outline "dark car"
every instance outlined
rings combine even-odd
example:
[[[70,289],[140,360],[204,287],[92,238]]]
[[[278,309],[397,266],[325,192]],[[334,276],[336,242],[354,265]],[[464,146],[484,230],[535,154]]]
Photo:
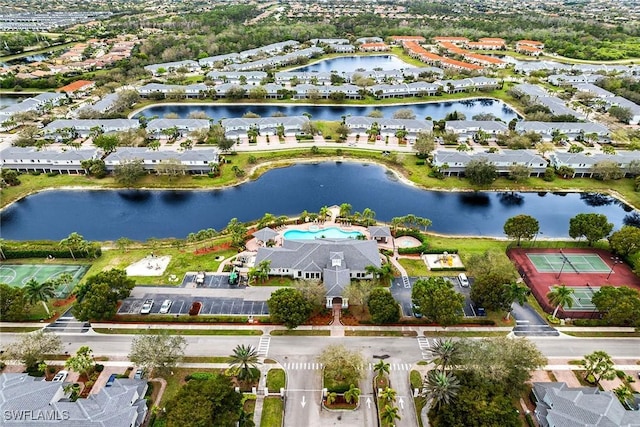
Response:
[[[194,301],[191,305],[189,311],[189,315],[194,316],[199,314],[202,307],[202,303],[198,301]]]
[[[111,374],[105,385],[105,387],[110,387],[112,386],[114,382],[117,377],[117,374],[113,373],[115,374]]]

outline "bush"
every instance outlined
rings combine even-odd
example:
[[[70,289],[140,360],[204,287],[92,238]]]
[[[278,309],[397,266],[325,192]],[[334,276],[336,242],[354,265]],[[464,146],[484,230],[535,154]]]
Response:
[[[421,166],[425,165],[425,160],[417,160],[415,163],[416,165]]]
[[[217,374],[206,372],[196,372],[186,376],[185,379],[186,381],[195,380],[206,380],[214,378],[215,374],[216,376]]]
[[[94,368],[96,372],[100,373],[101,372],[104,370],[104,365],[100,364],[96,364]]]
[[[55,171],[53,172],[49,172],[46,174],[48,178],[49,177],[54,177],[59,175],[59,172],[55,172]]]

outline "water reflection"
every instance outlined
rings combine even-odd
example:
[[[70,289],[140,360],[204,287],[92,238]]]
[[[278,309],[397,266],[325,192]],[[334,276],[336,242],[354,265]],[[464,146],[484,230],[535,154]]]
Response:
[[[598,193],[582,193],[579,198],[584,201],[588,206],[607,206],[613,204],[613,199],[606,195]]]
[[[499,199],[502,204],[506,206],[519,206],[524,203],[524,199],[523,195],[518,193],[512,192],[504,192],[499,194]]]
[[[632,212],[631,214],[626,215],[623,219],[623,221],[624,225],[631,226],[638,228],[640,228],[640,213],[636,212]]]
[[[491,203],[488,193],[471,192],[467,192],[469,193],[464,193],[460,195],[460,200],[463,205],[476,208],[479,207],[488,207]]]
[[[193,192],[185,191],[164,191],[161,196],[162,199],[168,203],[181,203],[186,201],[192,196]]]
[[[139,190],[127,190],[125,191],[117,191],[118,195],[123,199],[132,202],[136,202],[141,203],[146,201],[152,197],[152,192]],[[99,192],[95,192],[97,196]]]

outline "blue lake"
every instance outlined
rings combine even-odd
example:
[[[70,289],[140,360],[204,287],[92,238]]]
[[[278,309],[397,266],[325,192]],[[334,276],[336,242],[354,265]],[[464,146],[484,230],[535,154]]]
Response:
[[[324,60],[305,66],[293,69],[290,71],[309,72],[329,72],[333,71],[340,72],[353,72],[357,70],[372,71],[375,69],[390,70],[398,70],[406,68],[414,68],[416,67],[403,61],[397,57],[392,55],[375,55],[373,56],[350,56],[333,58]]]
[[[13,97],[4,95],[0,95],[0,109],[4,108],[8,106],[16,104],[26,97],[23,96],[21,97]]]
[[[0,212],[1,238],[18,240],[41,239],[60,240],[75,231],[90,240],[114,240],[121,237],[143,240],[153,237],[186,237],[189,233],[208,228],[222,229],[234,216],[241,221],[257,220],[267,212],[277,215],[299,215],[304,209],[315,213],[324,205],[351,203],[354,212],[370,208],[376,212],[376,218],[383,221],[410,213],[431,219],[434,223],[430,229],[441,234],[503,236],[503,225],[507,218],[523,213],[537,217],[544,237],[565,237],[568,233],[569,219],[579,213],[595,212],[605,214],[617,229],[622,226],[625,215],[632,210],[613,198],[596,194],[562,193],[440,192],[422,190],[399,182],[393,173],[379,166],[356,163],[323,162],[316,164],[300,164],[267,172],[259,179],[239,186],[221,190],[197,191],[82,191],[60,190],[43,192],[23,199]]]
[[[506,122],[518,117],[515,111],[506,104],[499,100],[478,98],[470,100],[447,102],[369,106],[308,105],[290,104],[284,105],[262,104],[246,104],[174,105],[155,105],[138,112],[133,118],[143,115],[147,117],[155,116],[162,117],[169,113],[175,113],[181,118],[187,118],[191,112],[202,111],[216,121],[225,118],[238,118],[249,112],[265,117],[273,116],[277,112],[289,116],[301,115],[305,113],[311,114],[313,120],[339,121],[345,115],[360,116],[365,116],[375,109],[381,110],[386,118],[391,118],[396,110],[403,109],[411,109],[419,120],[430,116],[433,120],[440,120],[445,118],[447,114],[457,111],[464,114],[470,120],[475,115],[482,113],[490,113]]]

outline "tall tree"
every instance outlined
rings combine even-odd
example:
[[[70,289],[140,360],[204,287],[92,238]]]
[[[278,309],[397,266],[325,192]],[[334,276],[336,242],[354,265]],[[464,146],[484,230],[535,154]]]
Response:
[[[601,379],[610,380],[615,379],[616,371],[610,355],[603,351],[595,351],[592,353],[584,356],[584,359],[580,362],[585,370],[585,379],[599,387]]]
[[[509,218],[504,225],[504,233],[510,238],[517,239],[517,246],[520,246],[521,239],[531,240],[539,231],[539,224],[538,220],[531,216],[522,214]]]
[[[259,363],[258,353],[255,347],[242,344],[235,347],[228,361],[231,366],[238,371],[237,377],[241,381],[249,381],[253,380],[259,375],[259,371],[257,367]]]
[[[570,308],[573,307],[573,301],[574,288],[569,288],[564,284],[560,286],[553,286],[551,291],[547,294],[547,298],[551,304],[556,306],[552,315],[555,319],[559,309],[566,307]]]
[[[401,420],[401,416],[399,414],[399,410],[396,406],[385,405],[381,412],[380,416],[382,420],[386,425],[391,426],[395,425],[396,420]]]
[[[398,321],[400,317],[400,309],[399,305],[389,291],[385,288],[378,288],[373,289],[370,294],[367,304],[373,322],[381,324],[386,323],[393,323]]]
[[[329,345],[324,349],[317,360],[324,365],[324,376],[332,379],[337,382],[348,384],[358,384],[363,375],[364,360],[361,354],[356,350],[351,350],[343,345],[340,344],[336,345]]]
[[[93,352],[91,348],[87,346],[81,346],[77,351],[75,355],[69,358],[65,363],[65,367],[82,375],[86,375],[93,370],[95,366],[95,362],[93,358]]]
[[[434,363],[439,370],[443,372],[457,364],[460,356],[460,350],[458,344],[451,339],[441,340],[443,339],[437,339],[430,348],[429,351],[432,357],[432,363]]]
[[[385,404],[393,404],[395,401],[397,397],[397,391],[391,388],[387,387],[379,393],[378,396],[384,403]]]
[[[610,325],[634,327],[640,327],[640,293],[635,289],[623,286],[619,287],[607,286],[603,286],[590,298],[597,309],[603,316],[603,320]]]
[[[69,236],[61,240],[59,244],[63,247],[67,248],[72,256],[75,261],[75,254],[82,251],[86,251],[88,247],[88,242],[84,238],[84,237],[76,232],[72,232]]]
[[[420,308],[420,312],[431,321],[439,324],[444,327],[459,323],[462,317],[464,302],[464,296],[455,291],[452,283],[442,277],[437,277],[433,276],[426,279],[420,279],[413,285],[412,292],[412,303]]]
[[[113,269],[108,271],[104,271],[90,277],[75,290],[76,300],[72,308],[74,316],[79,320],[83,321],[90,320],[104,320],[112,318],[115,315],[118,301],[128,297],[135,284],[135,280],[128,278],[124,270]]]
[[[459,382],[453,373],[436,370],[430,370],[425,379],[423,384],[425,396],[431,403],[431,407],[438,408],[443,405],[449,405],[455,397],[460,387]]]
[[[465,169],[465,175],[473,185],[482,186],[487,186],[494,182],[498,175],[497,172],[496,166],[491,163],[487,158],[482,158],[470,160]]]
[[[640,248],[640,228],[629,226],[623,226],[621,229],[611,234],[608,239],[612,250],[616,253],[624,257],[636,253]]]
[[[133,160],[129,161],[124,161],[114,167],[114,175],[117,182],[121,185],[128,188],[133,187],[135,183],[147,174],[142,160]]]
[[[530,290],[527,286],[517,282],[513,282],[505,285],[505,291],[512,303],[517,302],[520,306],[524,306],[528,295],[530,294]],[[512,310],[510,306],[507,312],[507,319],[509,319]]]
[[[426,132],[422,131],[417,134],[416,140],[414,144],[414,148],[418,157],[422,158],[426,158],[434,151],[436,147],[434,135],[430,132]]]
[[[606,216],[602,214],[592,213],[581,213],[570,219],[569,232],[570,237],[574,239],[584,237],[590,246],[595,242],[607,237],[611,232],[613,228],[613,224],[609,222]]]
[[[48,316],[50,316],[50,312],[47,305],[47,301],[55,296],[55,287],[53,283],[49,281],[43,282],[41,283],[32,278],[25,284],[24,289],[26,299],[30,304],[34,304],[41,302]]]
[[[176,366],[183,358],[187,344],[185,338],[179,335],[169,335],[167,331],[162,330],[155,334],[138,336],[133,339],[128,357],[131,362],[141,366],[152,375],[156,370],[161,374],[168,371]]]
[[[312,307],[299,290],[291,288],[282,288],[273,292],[267,302],[271,319],[275,322],[284,324],[287,328],[292,329],[307,321],[312,312]]]
[[[193,379],[187,382],[166,404],[166,417],[168,426],[201,427],[207,426],[226,427],[236,427],[239,420],[242,407],[242,395],[236,392],[230,378],[219,374],[214,374],[211,378],[203,380]]]
[[[379,360],[375,365],[374,363],[373,369],[376,374],[376,376],[381,377],[390,372],[390,364],[386,362],[383,360]]]
[[[0,283],[0,321],[9,322],[22,320],[25,316],[25,296],[22,288],[13,287],[3,283]]]
[[[25,334],[15,343],[8,347],[6,357],[13,360],[18,360],[28,367],[34,367],[38,362],[42,361],[45,355],[50,354],[58,354],[62,348],[62,341],[59,336],[42,330]]]

